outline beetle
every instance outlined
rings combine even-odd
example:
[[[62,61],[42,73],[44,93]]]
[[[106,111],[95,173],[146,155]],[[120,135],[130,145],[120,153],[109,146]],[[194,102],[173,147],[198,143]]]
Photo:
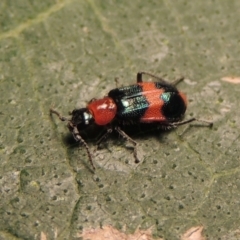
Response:
[[[134,147],[133,152],[136,164],[139,160],[137,154],[137,143],[120,128],[124,124],[137,124],[141,123],[146,124],[157,124],[160,128],[171,129],[181,125],[186,124],[198,120],[194,117],[184,121],[182,120],[184,116],[187,106],[187,99],[185,94],[179,91],[175,86],[185,78],[180,78],[175,81],[176,82],[170,83],[163,79],[147,72],[137,72],[137,82],[129,86],[121,87],[110,90],[107,96],[99,99],[92,99],[85,108],[75,109],[70,113],[71,119],[64,117],[57,111],[51,108],[50,110],[50,114],[56,114],[61,121],[68,121],[67,125],[75,140],[80,143],[83,144],[86,150],[91,164],[94,170],[95,169],[89,147],[85,140],[80,136],[80,131],[84,130],[91,125],[96,125],[105,127],[106,131],[102,137],[96,142],[98,147],[105,138],[114,131],[118,132],[122,137],[132,143]],[[143,74],[156,79],[158,81],[152,82],[147,82],[143,81]],[[211,122],[202,121],[211,126],[213,126]]]

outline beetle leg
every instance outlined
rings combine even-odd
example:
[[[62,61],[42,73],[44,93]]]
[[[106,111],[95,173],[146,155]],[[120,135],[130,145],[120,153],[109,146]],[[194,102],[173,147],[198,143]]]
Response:
[[[142,81],[142,72],[138,72],[137,75],[137,83],[141,83]]]
[[[142,81],[142,76],[143,74],[151,77],[156,79],[160,82],[164,83],[169,84],[167,81],[157,76],[147,72],[138,72],[137,75],[137,83],[141,83],[143,80]]]
[[[167,81],[162,78],[147,72],[138,72],[137,75],[137,83],[141,83],[143,81],[142,79],[142,75],[144,74],[148,76],[152,77],[158,80],[159,82],[169,84]],[[171,85],[175,86],[179,83],[184,80],[184,77],[181,77],[177,79],[174,82],[170,83]]]
[[[184,77],[183,76],[177,79],[173,82],[171,82],[171,85],[175,86],[184,80]]]
[[[209,127],[211,127],[214,125],[212,124],[214,123],[210,122],[207,121],[194,118],[189,119],[184,121],[179,122],[171,123],[168,124],[169,127],[175,127],[189,123],[193,122],[194,121],[200,122],[205,124]]]
[[[115,130],[125,139],[130,142],[134,145],[134,153],[135,163],[139,163],[140,162],[137,156],[137,142],[135,141],[131,138],[123,131],[119,128],[121,127],[115,127]]]
[[[97,149],[99,149],[100,144],[108,137],[111,132],[112,134],[112,128],[108,128],[106,132],[105,132],[103,136],[101,136],[101,138],[97,141],[96,145],[97,143]]]
[[[79,142],[83,144],[87,152],[89,159],[91,165],[92,165],[94,171],[95,169],[94,165],[92,159],[92,158],[89,147],[87,143],[85,141],[81,136],[76,126],[73,126],[72,131],[73,136],[77,142]]]
[[[115,77],[114,81],[115,79],[116,88],[119,88],[119,79],[120,78],[116,77]]]
[[[88,104],[93,102],[94,101],[98,100],[96,98],[92,98],[88,103]]]

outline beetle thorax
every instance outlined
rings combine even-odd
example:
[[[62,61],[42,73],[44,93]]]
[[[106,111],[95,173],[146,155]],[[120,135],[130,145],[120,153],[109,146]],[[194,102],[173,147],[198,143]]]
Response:
[[[93,117],[96,124],[99,125],[106,125],[110,123],[115,118],[117,110],[117,106],[116,105],[112,98],[108,97],[103,97],[105,98],[95,100],[90,102],[87,107],[90,113]]]

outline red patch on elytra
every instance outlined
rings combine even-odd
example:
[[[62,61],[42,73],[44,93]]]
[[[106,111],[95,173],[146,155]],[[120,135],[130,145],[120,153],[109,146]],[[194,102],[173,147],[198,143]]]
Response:
[[[151,82],[144,82],[139,84],[142,88],[142,95],[145,96],[149,104],[149,106],[144,115],[141,117],[140,121],[145,123],[156,122],[162,122],[166,121],[166,120],[165,116],[161,113],[161,110],[164,104],[164,102],[160,97],[164,90],[163,88],[160,89],[156,88],[155,83]]]

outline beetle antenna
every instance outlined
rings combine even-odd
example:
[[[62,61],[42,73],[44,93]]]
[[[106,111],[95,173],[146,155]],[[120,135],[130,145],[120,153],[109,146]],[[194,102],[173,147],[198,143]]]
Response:
[[[65,117],[61,116],[61,114],[57,111],[52,108],[50,108],[50,115],[54,114],[58,116],[58,118],[62,121],[71,121]]]

